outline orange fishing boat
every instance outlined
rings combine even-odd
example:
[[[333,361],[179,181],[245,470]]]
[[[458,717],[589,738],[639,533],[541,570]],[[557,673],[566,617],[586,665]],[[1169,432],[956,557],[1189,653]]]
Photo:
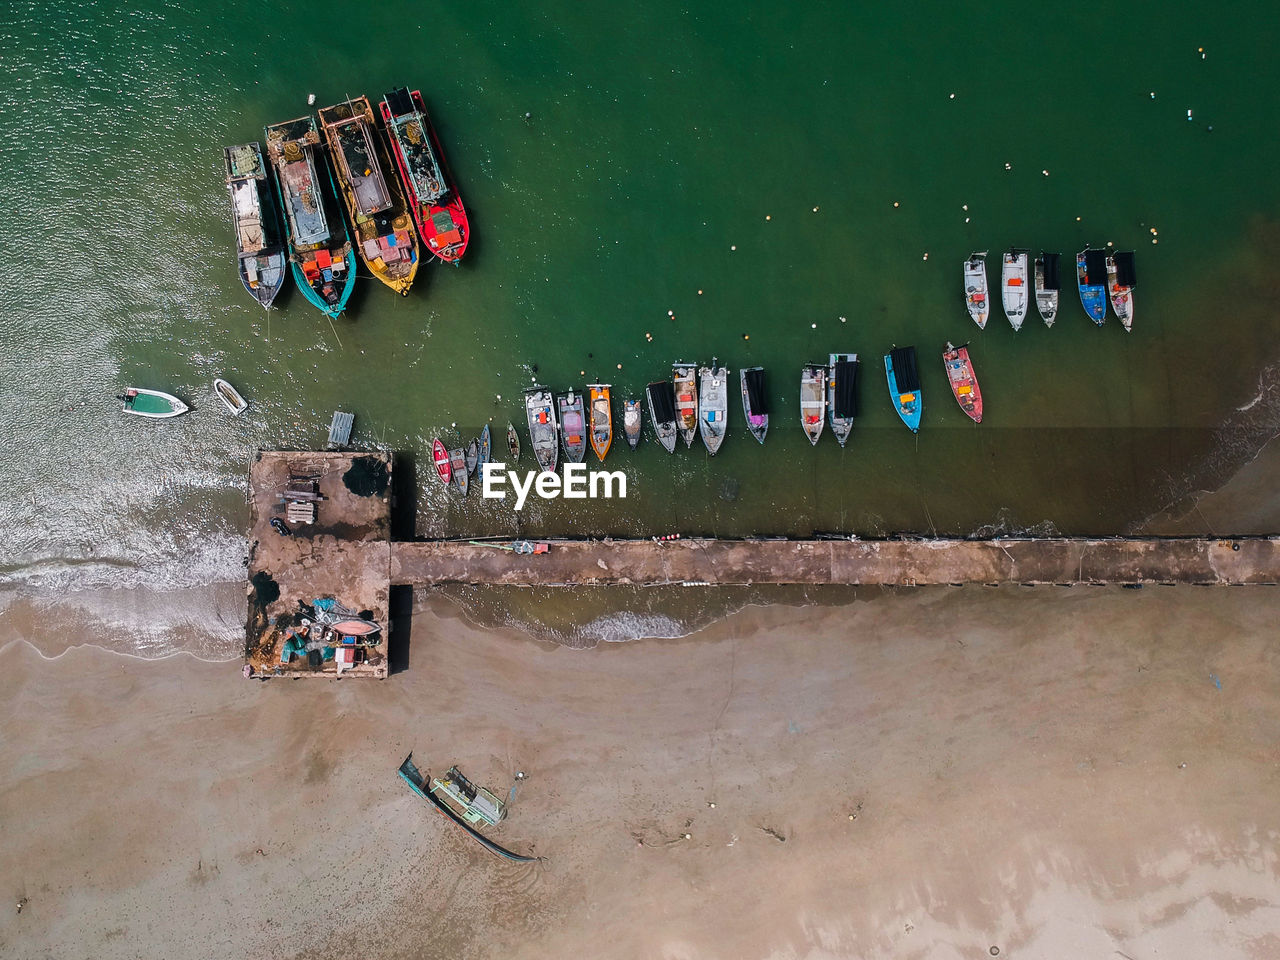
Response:
[[[611,384],[589,384],[590,443],[599,460],[604,461],[612,442]]]

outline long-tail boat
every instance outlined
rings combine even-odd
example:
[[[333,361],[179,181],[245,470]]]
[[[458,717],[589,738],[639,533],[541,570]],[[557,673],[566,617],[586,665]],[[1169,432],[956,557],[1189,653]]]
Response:
[[[898,415],[913,433],[917,433],[921,422],[922,402],[915,347],[898,348],[894,347],[884,358],[884,362],[889,391]]]
[[[944,365],[953,394],[962,410],[976,423],[981,423],[983,406],[982,396],[967,348],[967,343],[957,348],[948,341],[943,354]]]
[[[356,258],[345,223],[336,205],[336,194],[332,173],[319,146],[320,140],[314,117],[306,116],[265,127],[267,154],[275,174],[278,193],[284,214],[293,274],[306,299],[331,318],[336,318],[345,308],[353,290],[356,276]]]
[[[401,87],[387,94],[379,106],[392,148],[392,153],[409,202],[409,207],[418,232],[428,251],[443,262],[457,263],[465,253],[469,238],[469,224],[466,212],[419,91]]]
[[[588,384],[589,400],[590,441],[592,448],[599,460],[603,462],[610,448],[612,439],[611,384]]]
[[[224,148],[226,183],[230,196],[237,243],[238,269],[244,287],[255,300],[265,308],[270,306],[282,287],[286,277],[286,258],[278,211],[272,198],[270,184],[260,145],[255,142]]]
[[[800,384],[800,411],[803,428],[812,445],[816,445],[824,427],[826,408],[826,386],[828,373],[825,365],[812,363],[803,366]]]
[[[401,295],[408,295],[419,265],[418,245],[403,193],[397,180],[386,176],[388,161],[375,125],[374,113],[366,97],[359,96],[319,110],[320,122],[334,162],[338,185],[350,219],[355,228],[358,253],[374,276]]]
[[[1106,287],[1106,256],[1104,251],[1087,248],[1076,255],[1078,289],[1082,304],[1089,318],[1100,326],[1104,324],[1107,304]]]
[[[1133,319],[1133,298],[1132,289],[1136,282],[1136,274],[1133,252],[1117,252],[1106,257],[1108,296],[1113,310],[1126,332],[1131,332]]]
[[[691,447],[697,430],[698,406],[695,365],[679,362],[673,365],[673,386],[675,394],[678,430],[687,447]]]
[[[827,371],[827,409],[830,426],[840,446],[844,446],[852,429],[857,411],[857,381],[859,365],[857,354],[845,354],[831,353],[829,357]]]
[[[765,370],[761,367],[757,366],[740,370],[740,382],[744,414],[748,428],[758,442],[763,443],[767,433],[769,421],[767,395],[765,387]]]
[[[717,453],[723,441],[727,428],[728,395],[727,382],[729,372],[726,367],[717,365],[714,357],[711,366],[699,368],[699,425],[701,436],[709,454],[713,456]]]

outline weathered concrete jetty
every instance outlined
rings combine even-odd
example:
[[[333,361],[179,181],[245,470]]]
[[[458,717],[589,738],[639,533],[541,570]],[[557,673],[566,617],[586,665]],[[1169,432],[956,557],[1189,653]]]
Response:
[[[390,540],[392,456],[388,453],[259,452],[249,472],[251,515],[245,662],[255,676],[387,676],[391,587],[466,584],[526,587],[805,584],[912,586],[951,584],[1171,584],[1240,585],[1280,583],[1280,537],[1224,539],[1173,538],[1029,539],[806,539],[553,540],[546,554],[521,554],[500,543]],[[348,635],[372,627],[369,635]]]

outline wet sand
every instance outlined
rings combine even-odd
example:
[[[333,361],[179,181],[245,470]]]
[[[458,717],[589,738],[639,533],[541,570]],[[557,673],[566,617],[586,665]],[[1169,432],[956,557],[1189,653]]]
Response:
[[[49,661],[19,642],[7,646],[1,686],[0,874],[12,903],[0,912],[0,955],[17,958],[551,956],[710,958],[980,957],[1115,957],[1259,958],[1280,955],[1280,807],[1280,693],[1275,684],[1280,588],[981,588],[889,592],[842,608],[751,608],[686,638],[571,650],[469,625],[446,603],[415,612],[408,669],[385,682],[258,683],[242,681],[236,668],[181,656],[149,663],[83,647]],[[407,791],[394,769],[411,749],[420,767],[438,772],[453,762],[501,796],[526,772],[497,840],[548,860],[526,867],[495,860]]]

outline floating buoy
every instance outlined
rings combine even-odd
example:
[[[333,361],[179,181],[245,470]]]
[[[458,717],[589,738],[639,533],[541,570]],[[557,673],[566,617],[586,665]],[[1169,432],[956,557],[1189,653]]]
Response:
[[[1151,92],[1150,93],[1150,97],[1153,101],[1156,97],[1155,91],[1153,91]]]
[[[969,223],[971,218],[967,217],[965,219],[965,223]]]
[[[847,318],[844,316],[840,316],[839,318],[842,323],[843,323],[847,322]]]
[[[308,94],[308,105],[312,105],[315,103],[316,97],[314,94]]]
[[[816,213],[820,210],[818,206],[814,206],[812,209],[812,212]]]
[[[927,252],[923,254],[922,260],[927,262],[929,255]]]
[[[811,326],[812,329],[816,329],[816,323],[812,323]]]
[[[956,94],[952,92],[949,96],[949,100],[953,100],[956,98]]]
[[[962,210],[967,212],[968,211],[968,207],[967,203],[962,205]]]
[[[622,369],[622,364],[620,363],[617,364],[617,369]]]
[[[699,296],[703,295],[703,291],[704,290],[700,289],[696,292]]]
[[[736,251],[736,245],[731,245],[731,251]]]
[[[1047,177],[1049,176],[1049,172],[1047,169],[1043,169],[1042,172],[1043,176]]]
[[[1190,121],[1193,119],[1192,110],[1188,108],[1187,113],[1187,120]]]
[[[742,337],[744,341],[749,340],[749,334],[748,334],[743,333]]]
[[[1077,216],[1076,219],[1077,223],[1081,221],[1081,217]]]
[[[1007,171],[1011,170],[1011,164],[1006,162],[1005,165],[1005,170]]]
[[[899,207],[899,203],[900,202],[896,201],[893,204],[894,209]]]
[[[667,313],[669,317],[674,317],[674,313],[672,310],[668,310]]]
[[[767,220],[765,221],[771,221],[771,215],[766,215],[765,219]]]

